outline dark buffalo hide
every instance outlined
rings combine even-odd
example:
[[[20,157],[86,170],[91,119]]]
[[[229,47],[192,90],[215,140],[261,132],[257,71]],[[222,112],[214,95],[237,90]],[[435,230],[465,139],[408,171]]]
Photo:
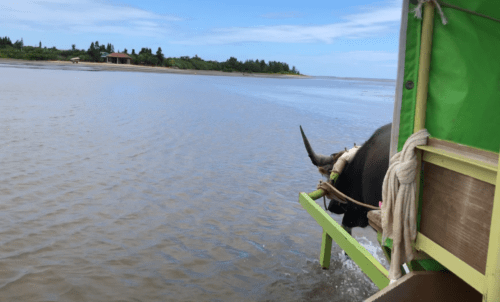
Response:
[[[389,166],[389,156],[391,129],[391,124],[388,124],[376,130],[374,134],[362,145],[351,162],[346,165],[335,183],[335,187],[348,196],[359,201],[376,207],[382,199],[382,183]],[[344,214],[342,225],[347,228],[358,227],[366,227],[368,224],[367,213],[369,209],[355,204],[348,201],[347,204],[341,204],[335,200],[331,200],[327,209],[337,214]],[[323,174],[329,174],[333,166],[334,160],[336,153],[330,156],[316,155],[310,146],[303,132],[302,132],[305,145],[312,162],[316,165]]]

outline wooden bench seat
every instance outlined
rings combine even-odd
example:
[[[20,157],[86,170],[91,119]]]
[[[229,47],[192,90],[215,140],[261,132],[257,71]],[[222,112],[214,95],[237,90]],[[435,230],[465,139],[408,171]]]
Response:
[[[376,231],[382,233],[381,211],[382,210],[371,210],[373,211],[369,211],[367,216],[369,221],[369,225],[373,227]]]

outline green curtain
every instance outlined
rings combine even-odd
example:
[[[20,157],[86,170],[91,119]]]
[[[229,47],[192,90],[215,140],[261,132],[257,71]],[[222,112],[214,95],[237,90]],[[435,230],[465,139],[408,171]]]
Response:
[[[429,91],[428,95],[425,126],[433,137],[498,153],[500,146],[500,23],[474,14],[443,6],[443,11],[449,23],[443,26],[439,12],[435,13],[433,43],[429,80]],[[414,6],[410,4],[410,12],[407,32],[405,74],[404,83],[412,80],[415,84],[413,89],[404,88],[402,103],[398,150],[400,151],[406,140],[413,132],[414,116],[421,28],[421,20],[416,19],[411,11]],[[457,0],[446,2],[460,7],[500,19],[500,5],[495,1],[474,1]]]

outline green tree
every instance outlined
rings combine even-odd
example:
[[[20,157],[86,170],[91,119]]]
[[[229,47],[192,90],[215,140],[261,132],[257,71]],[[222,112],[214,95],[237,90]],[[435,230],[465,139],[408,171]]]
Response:
[[[233,57],[229,57],[231,58],[226,61],[226,63],[227,67],[234,70],[239,70],[239,63],[237,59],[238,58]]]
[[[126,54],[128,53],[128,52],[126,48],[124,50],[125,55]]]
[[[152,66],[153,65],[157,66],[159,63],[159,61],[157,57],[155,56],[149,56],[150,60],[149,58],[149,62]]]
[[[132,54],[131,52],[132,55],[136,55],[135,50],[136,49],[132,49]]]
[[[90,46],[90,47],[87,52],[90,58],[90,61],[94,62],[98,62],[100,59],[100,54],[99,47],[98,47],[92,42]],[[96,40],[97,46],[98,46],[98,42]]]
[[[161,47],[158,47],[158,49],[156,53],[156,57],[158,61],[159,64],[163,64],[164,57],[162,53]]]
[[[101,46],[100,46],[98,41],[96,41],[94,46],[94,50],[92,56],[94,62],[99,62],[100,60],[100,56]]]
[[[91,44],[88,50],[87,49],[87,53],[91,59],[95,50],[94,42],[91,42]]]
[[[23,46],[23,40],[21,39],[22,40],[18,40],[14,43],[13,47],[14,45],[14,48],[19,49],[21,50]]]
[[[287,63],[283,63],[283,69],[285,72],[289,72],[290,71],[289,66]]]
[[[149,48],[141,48],[141,52],[140,50],[139,55],[143,54],[147,54],[152,55],[152,50]]]
[[[76,51],[76,45],[74,44],[72,44],[72,51]],[[41,44],[40,43],[40,45],[41,45]]]
[[[4,38],[0,38],[0,48],[5,48],[7,46],[12,46],[13,44],[10,39],[9,37],[5,36]]]
[[[267,68],[267,65],[264,60],[261,60],[260,63],[260,68],[261,72],[265,72]]]
[[[39,48],[42,48],[42,44],[40,40],[39,44]]]

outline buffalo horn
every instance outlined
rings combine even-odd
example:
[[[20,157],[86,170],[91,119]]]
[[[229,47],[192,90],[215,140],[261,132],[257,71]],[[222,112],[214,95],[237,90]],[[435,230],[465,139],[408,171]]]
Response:
[[[333,157],[329,156],[319,155],[315,154],[305,135],[303,130],[301,126],[300,127],[300,128],[305,147],[312,162],[315,166],[322,166],[330,164],[332,164],[334,160]]]

